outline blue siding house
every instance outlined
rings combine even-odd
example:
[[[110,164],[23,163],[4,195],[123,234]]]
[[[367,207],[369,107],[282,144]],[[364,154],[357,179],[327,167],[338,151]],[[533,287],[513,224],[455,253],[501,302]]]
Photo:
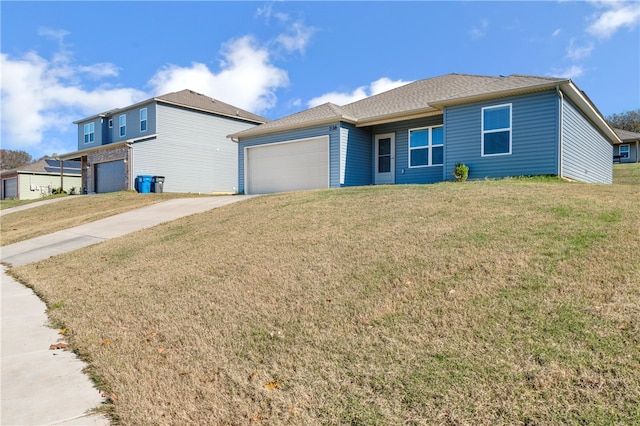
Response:
[[[226,137],[229,133],[238,132],[269,121],[262,117],[191,90],[183,90],[152,98],[123,108],[110,110],[75,122],[78,127],[77,151],[61,156],[64,160],[79,160],[82,165],[82,192],[100,193],[134,189],[136,177],[140,175],[161,176],[165,178],[163,190],[168,192],[199,193],[238,193],[238,173],[237,146]]]
[[[620,138],[620,143],[614,145],[614,162],[621,163],[638,163],[640,160],[640,133],[633,132],[621,129],[613,129]]]
[[[289,116],[229,135],[237,143],[239,191],[252,194],[307,189],[361,185],[434,183],[452,179],[456,163],[469,165],[469,179],[497,178],[526,175],[554,175],[573,180],[611,184],[613,145],[622,142],[586,95],[570,79],[516,75],[496,77],[460,74],[449,74],[416,82],[343,106],[327,103]]]

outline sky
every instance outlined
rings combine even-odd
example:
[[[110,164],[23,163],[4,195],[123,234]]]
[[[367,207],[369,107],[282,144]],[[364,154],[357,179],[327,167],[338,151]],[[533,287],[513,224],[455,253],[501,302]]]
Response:
[[[604,116],[640,108],[640,1],[607,1],[374,1],[273,1],[261,2],[239,1],[140,1],[102,2],[98,1],[0,1],[1,100],[0,119],[2,149],[26,150],[34,158],[77,151],[77,126],[73,122],[98,113],[187,88],[273,120],[326,102],[343,105],[413,81],[451,73],[462,73],[494,76],[516,74],[571,78],[590,98]]]

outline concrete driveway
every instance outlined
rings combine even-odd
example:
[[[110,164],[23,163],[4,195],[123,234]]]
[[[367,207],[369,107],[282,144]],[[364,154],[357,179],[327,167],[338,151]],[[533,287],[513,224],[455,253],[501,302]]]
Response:
[[[0,425],[109,425],[109,420],[100,415],[91,414],[90,410],[98,407],[103,403],[103,399],[89,378],[81,371],[87,366],[71,352],[61,349],[51,350],[50,346],[63,340],[63,336],[47,325],[46,306],[31,290],[18,283],[7,274],[3,265],[1,277],[1,306],[0,317],[2,338],[0,342],[1,368]],[[34,262],[183,217],[244,200],[251,196],[227,196],[175,199],[142,208],[69,229],[0,248],[0,260],[6,265],[17,266]]]

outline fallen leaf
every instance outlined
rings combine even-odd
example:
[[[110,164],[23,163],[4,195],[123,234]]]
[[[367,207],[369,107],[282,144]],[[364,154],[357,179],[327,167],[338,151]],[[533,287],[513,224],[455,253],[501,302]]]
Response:
[[[111,341],[107,339],[105,339],[104,341],[103,339],[102,346],[107,346],[111,344]]]
[[[67,332],[67,328],[63,328],[59,330],[60,334],[65,335]]]
[[[281,389],[281,386],[279,382],[277,381],[272,381],[265,384],[265,388],[269,390],[280,389]]]
[[[258,375],[259,374],[258,371],[254,371],[249,377],[249,381],[253,381]]]
[[[166,352],[167,349],[163,347],[164,348],[158,348],[157,352],[161,354],[165,352]]]
[[[55,343],[57,344],[52,344],[49,349],[51,350],[64,349],[68,348],[68,344],[64,343]]]

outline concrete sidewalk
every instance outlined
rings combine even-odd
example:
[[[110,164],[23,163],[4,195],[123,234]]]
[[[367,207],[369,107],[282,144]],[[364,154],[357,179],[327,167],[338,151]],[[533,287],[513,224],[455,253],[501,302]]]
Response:
[[[82,370],[87,366],[70,351],[49,349],[50,345],[57,343],[63,337],[55,330],[48,327],[44,303],[29,289],[18,283],[6,274],[3,266],[1,278],[1,305],[0,317],[2,338],[0,342],[1,362],[1,396],[0,425],[109,425],[109,420],[102,416],[89,414],[89,410],[99,406],[104,400]],[[3,247],[0,252],[2,262],[16,266],[34,262],[186,216],[247,199],[249,195],[174,199],[45,236]]]

